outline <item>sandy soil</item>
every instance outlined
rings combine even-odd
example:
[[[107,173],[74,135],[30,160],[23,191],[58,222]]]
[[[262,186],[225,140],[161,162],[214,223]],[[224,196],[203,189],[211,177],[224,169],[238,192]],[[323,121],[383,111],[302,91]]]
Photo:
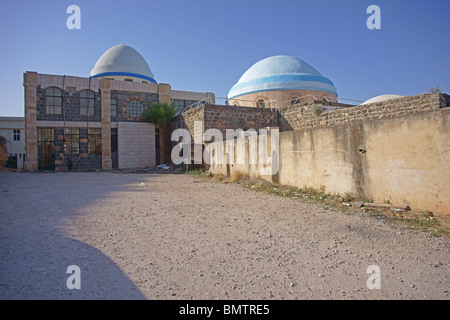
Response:
[[[446,299],[450,299],[449,238],[434,238],[425,233],[408,230],[395,225],[379,225],[377,219],[327,210],[318,205],[251,191],[234,184],[225,184],[183,175],[96,173],[22,173],[0,172],[0,299]],[[76,264],[81,270],[81,289],[68,290],[66,268]],[[368,289],[366,270],[371,265],[379,266],[381,273],[381,289]]]

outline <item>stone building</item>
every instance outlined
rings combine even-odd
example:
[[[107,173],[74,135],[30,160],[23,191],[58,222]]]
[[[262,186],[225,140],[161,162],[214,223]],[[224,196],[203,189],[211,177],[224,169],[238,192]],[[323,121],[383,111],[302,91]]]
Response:
[[[207,93],[172,90],[171,85],[157,82],[146,61],[136,50],[126,45],[122,44],[111,48],[103,54],[92,69],[90,77],[82,77],[42,74],[35,72],[26,72],[24,76],[25,104],[26,157],[24,165],[24,170],[76,170],[144,168],[153,166],[159,163],[160,155],[160,139],[158,129],[141,115],[154,102],[169,103],[172,99],[180,112],[186,107],[201,100],[215,101],[214,94]]]

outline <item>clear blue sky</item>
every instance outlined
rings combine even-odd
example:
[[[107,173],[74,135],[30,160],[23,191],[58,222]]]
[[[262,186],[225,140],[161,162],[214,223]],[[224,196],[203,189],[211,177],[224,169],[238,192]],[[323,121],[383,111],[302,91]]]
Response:
[[[121,1],[101,0],[17,0],[1,2],[0,27],[2,44],[0,52],[1,69],[0,78],[0,116],[23,116],[23,72],[28,71],[60,75],[89,76],[91,70],[102,53],[116,44],[125,43],[139,51],[147,61],[158,82],[170,83],[173,89],[216,93],[216,97],[225,97],[230,89],[251,65],[268,56],[286,54],[305,60],[334,82],[340,97],[361,100],[388,93],[410,95],[425,93],[429,87],[439,85],[445,93],[450,93],[450,37],[449,0],[288,0],[210,0],[206,1],[134,0]],[[81,8],[81,30],[70,30],[66,28],[67,7],[74,4]],[[370,30],[366,27],[367,7],[374,4],[381,8],[381,30]]]

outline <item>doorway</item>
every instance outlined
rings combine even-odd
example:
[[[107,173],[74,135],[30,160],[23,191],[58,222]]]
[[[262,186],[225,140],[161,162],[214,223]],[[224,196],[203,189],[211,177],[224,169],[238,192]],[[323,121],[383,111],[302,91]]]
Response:
[[[38,170],[55,170],[55,161],[54,138],[54,128],[38,128]]]

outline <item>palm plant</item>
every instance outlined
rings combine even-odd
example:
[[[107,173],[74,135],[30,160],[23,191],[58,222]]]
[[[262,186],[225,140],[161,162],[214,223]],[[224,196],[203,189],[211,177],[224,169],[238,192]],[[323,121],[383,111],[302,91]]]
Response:
[[[167,140],[167,127],[173,120],[176,114],[177,108],[173,106],[173,99],[169,104],[165,103],[155,102],[151,103],[150,107],[144,111],[143,115],[160,130],[161,159],[161,163],[165,163],[170,159],[169,152],[169,146]]]
[[[165,103],[155,102],[151,103],[150,108],[144,111],[143,115],[152,123],[156,125],[166,125],[172,122],[177,110],[177,108],[173,106],[173,99],[169,104]]]

